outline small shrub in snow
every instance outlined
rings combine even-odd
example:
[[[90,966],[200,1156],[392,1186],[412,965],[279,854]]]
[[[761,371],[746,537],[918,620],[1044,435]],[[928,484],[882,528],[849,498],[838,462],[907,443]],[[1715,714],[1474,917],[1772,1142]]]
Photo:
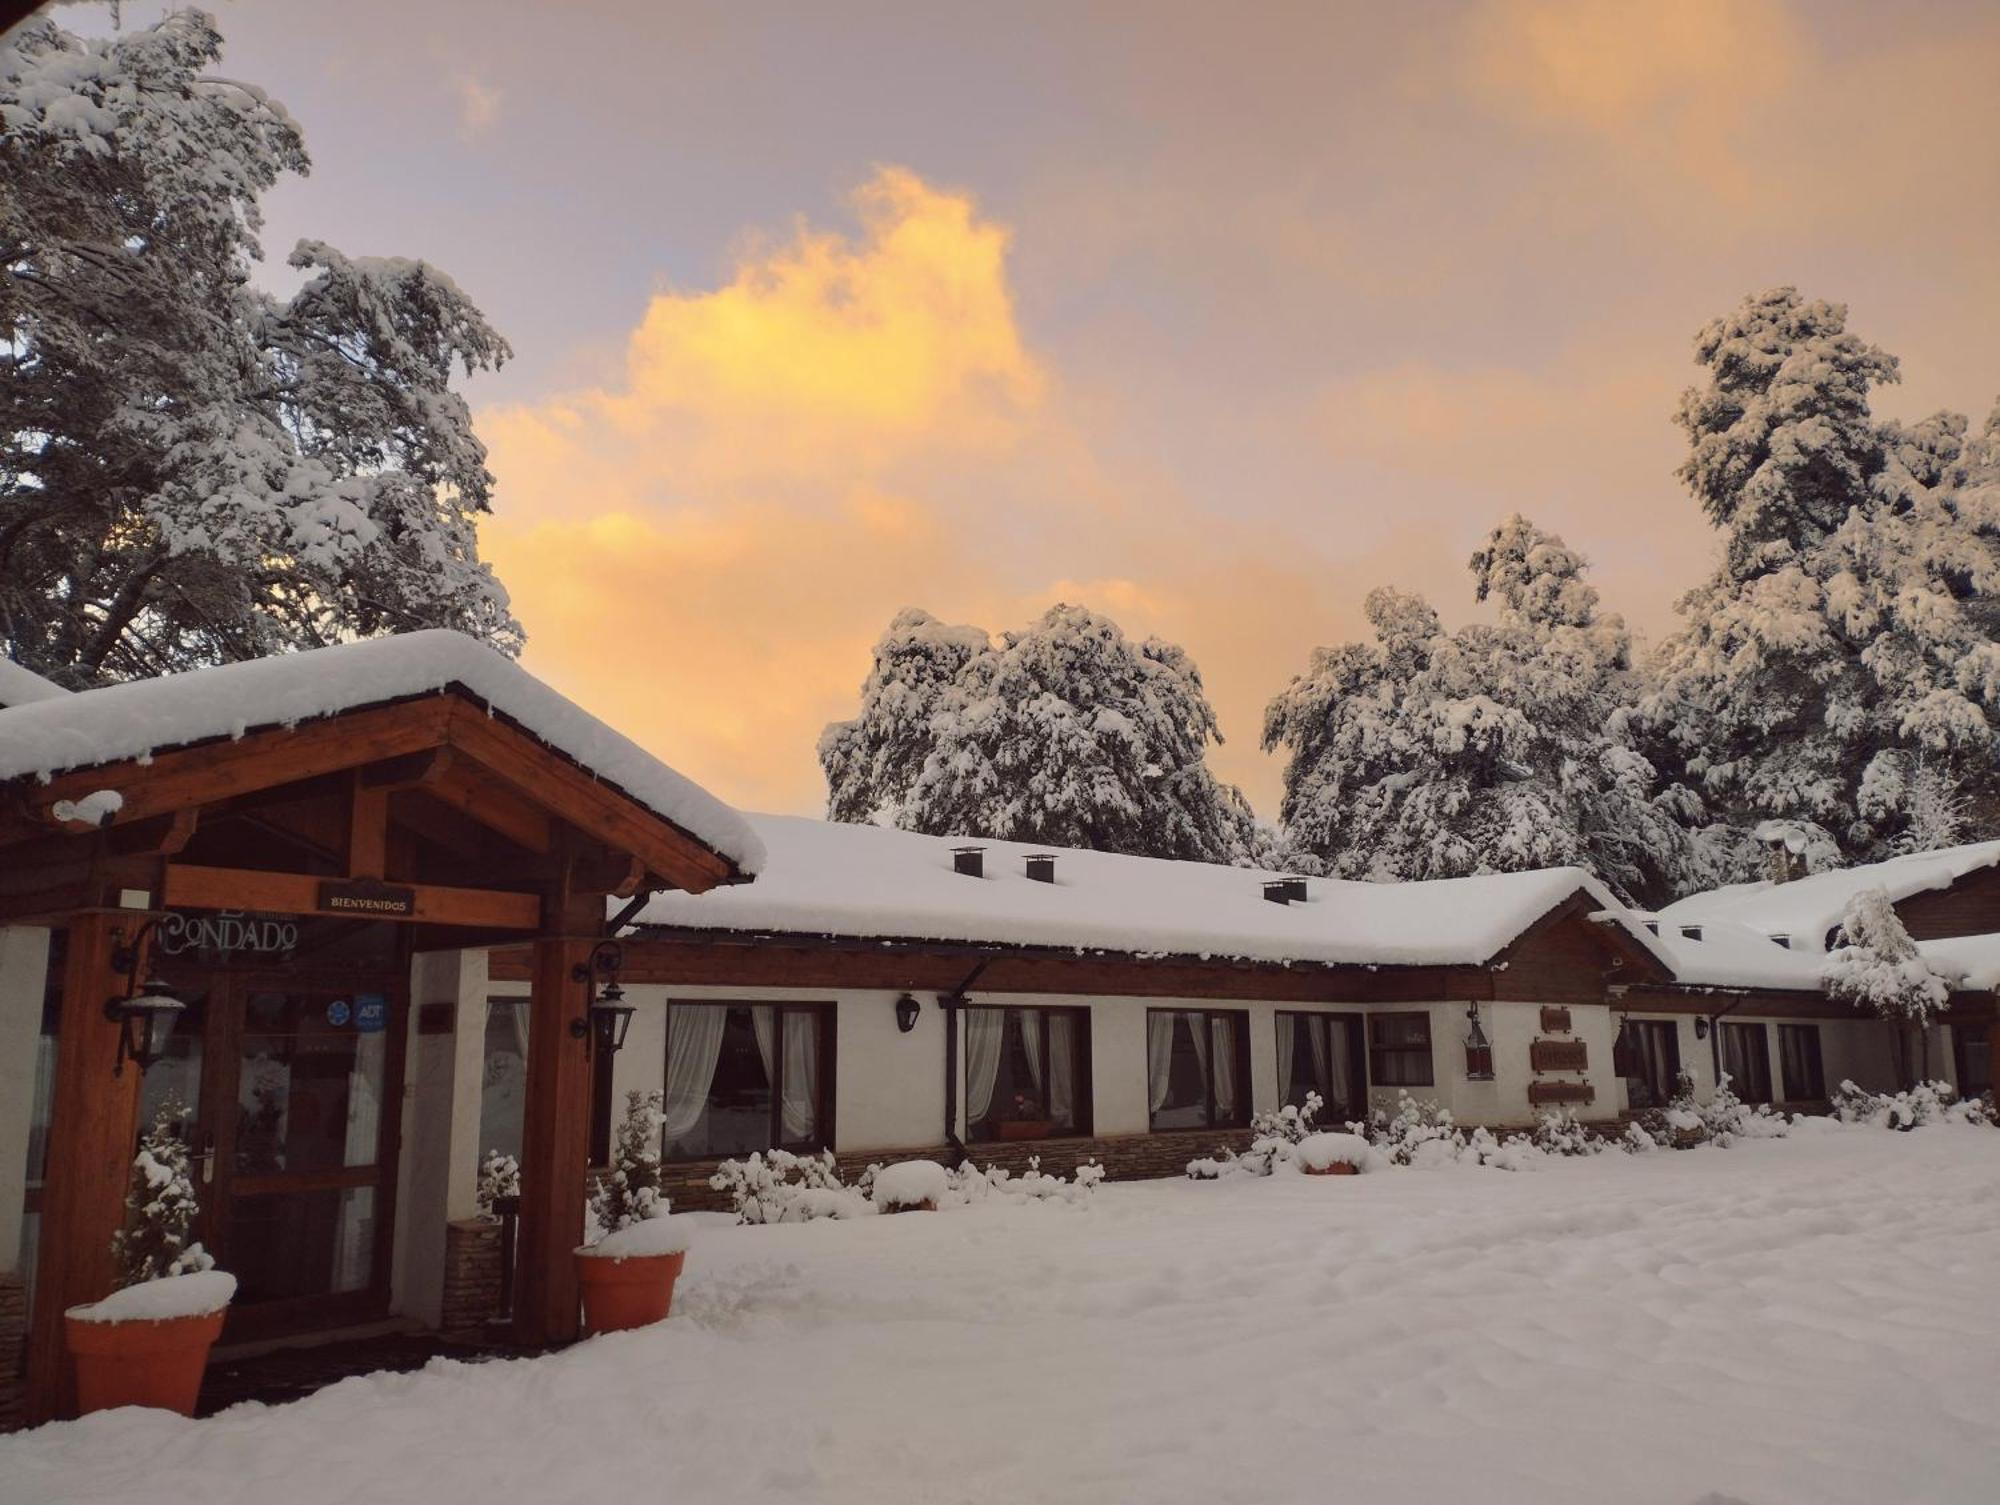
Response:
[[[1784,1137],[1788,1127],[1785,1119],[1765,1105],[1752,1106],[1743,1102],[1733,1091],[1729,1074],[1724,1072],[1714,1095],[1699,1111],[1709,1138],[1719,1146],[1725,1147],[1738,1138],[1769,1138]]]
[[[500,1200],[520,1197],[520,1171],[517,1159],[494,1149],[482,1160],[476,1191],[476,1197],[480,1215],[489,1221],[498,1219],[497,1204]]]
[[[1379,1108],[1371,1113],[1365,1126],[1356,1126],[1372,1144],[1383,1151],[1395,1166],[1431,1166],[1455,1162],[1466,1148],[1466,1138],[1449,1112],[1435,1101],[1413,1099],[1405,1092],[1399,1092],[1397,1110],[1393,1115]]]
[[[922,1207],[934,1210],[944,1205],[947,1193],[952,1190],[951,1174],[938,1161],[912,1160],[874,1168],[870,1196],[879,1211],[900,1211]]]
[[[1039,1156],[1031,1156],[1028,1170],[1018,1178],[1003,1168],[990,1165],[982,1172],[969,1160],[949,1173],[947,1194],[939,1207],[952,1207],[993,1200],[1021,1202],[1032,1200],[1057,1200],[1073,1204],[1087,1202],[1106,1174],[1104,1166],[1093,1160],[1077,1166],[1069,1179],[1041,1172]]]
[[[1238,1172],[1268,1177],[1278,1166],[1291,1161],[1299,1144],[1316,1132],[1316,1119],[1325,1102],[1317,1092],[1308,1090],[1303,1106],[1286,1105],[1274,1111],[1256,1114],[1251,1120],[1252,1145],[1240,1155],[1225,1149],[1218,1157],[1201,1157],[1188,1163],[1186,1174],[1193,1179],[1216,1179],[1225,1174]]]
[[[197,1200],[188,1168],[188,1148],[181,1129],[189,1111],[177,1098],[169,1097],[161,1106],[141,1142],[133,1162],[125,1201],[126,1223],[113,1239],[117,1286],[123,1288],[166,1277],[212,1270],[215,1260],[189,1236],[197,1210]]]
[[[1994,1125],[1995,1117],[1991,1102],[1981,1098],[1960,1101],[1952,1084],[1941,1080],[1921,1082],[1907,1091],[1879,1094],[1869,1092],[1846,1079],[1833,1096],[1833,1114],[1841,1122],[1905,1131],[1934,1125]]]
[[[1596,1155],[1612,1148],[1612,1144],[1594,1129],[1580,1122],[1569,1109],[1559,1110],[1541,1115],[1529,1141],[1537,1150],[1546,1155],[1567,1157]]]
[[[1709,1140],[1709,1130],[1694,1092],[1694,1080],[1691,1072],[1683,1070],[1677,1075],[1676,1090],[1665,1108],[1641,1113],[1634,1123],[1654,1146],[1675,1149],[1690,1149]]]
[[[739,1222],[755,1224],[807,1221],[822,1218],[849,1218],[869,1214],[873,1209],[867,1195],[841,1183],[832,1151],[801,1155],[779,1149],[752,1153],[747,1160],[723,1161],[709,1180],[712,1188],[730,1193]]]
[[[641,1092],[628,1092],[627,1111],[619,1129],[610,1168],[594,1187],[589,1208],[596,1225],[607,1235],[668,1214],[668,1200],[662,1189],[659,1144],[663,1099],[661,1091]]]
[[[1371,1153],[1368,1141],[1353,1133],[1321,1132],[1308,1135],[1297,1144],[1294,1158],[1303,1169],[1316,1172],[1327,1172],[1337,1165],[1349,1166],[1358,1172],[1366,1169]]]

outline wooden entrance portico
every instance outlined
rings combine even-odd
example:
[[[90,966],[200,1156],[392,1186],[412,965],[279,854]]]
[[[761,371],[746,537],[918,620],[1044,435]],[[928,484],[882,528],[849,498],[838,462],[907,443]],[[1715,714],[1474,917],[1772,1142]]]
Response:
[[[579,1317],[570,1250],[581,1240],[591,1081],[584,1022],[588,986],[575,975],[604,934],[609,900],[664,888],[704,889],[743,877],[728,858],[454,684],[426,694],[67,771],[45,783],[31,776],[0,785],[0,925],[43,925],[63,930],[58,1042],[28,1361],[28,1404],[35,1420],[64,1414],[69,1405],[62,1311],[108,1294],[142,1084],[138,1070],[114,1071],[121,1026],[106,1015],[106,1000],[126,996],[129,962],[144,970],[157,916],[228,911],[400,929],[406,978],[409,952],[532,941],[534,974],[516,1308],[517,1337],[536,1345],[574,1338]],[[75,802],[112,790],[122,802],[102,825],[73,819]]]

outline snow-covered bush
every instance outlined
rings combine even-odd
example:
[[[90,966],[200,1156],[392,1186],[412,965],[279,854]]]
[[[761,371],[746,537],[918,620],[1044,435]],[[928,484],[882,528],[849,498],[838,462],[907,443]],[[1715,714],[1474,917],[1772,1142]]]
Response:
[[[627,1111],[619,1129],[610,1169],[597,1182],[592,1192],[590,1210],[597,1226],[607,1235],[668,1214],[669,1206],[661,1184],[659,1133],[663,1118],[661,1091],[628,1092]]]
[[[1614,1146],[1598,1132],[1576,1119],[1573,1112],[1565,1108],[1541,1115],[1528,1141],[1541,1153],[1561,1157],[1592,1156],[1600,1154]]]
[[[1317,1172],[1327,1172],[1337,1165],[1349,1166],[1358,1172],[1366,1169],[1372,1153],[1368,1142],[1357,1134],[1337,1132],[1321,1132],[1308,1135],[1296,1145],[1294,1158],[1302,1169]]]
[[[1634,1124],[1654,1148],[1691,1149],[1709,1140],[1709,1128],[1695,1094],[1693,1074],[1684,1068],[1678,1073],[1675,1092],[1663,1109],[1650,1110],[1638,1115]]]
[[[1451,1163],[1459,1158],[1467,1143],[1465,1134],[1456,1125],[1450,1112],[1435,1101],[1413,1099],[1407,1092],[1399,1092],[1397,1110],[1392,1114],[1379,1108],[1371,1112],[1365,1125],[1350,1125],[1386,1154],[1393,1165],[1431,1166]]]
[[[1893,1025],[1903,1080],[1928,1076],[1928,1026],[1950,1003],[1950,983],[1925,959],[1903,924],[1884,889],[1872,886],[1854,895],[1843,913],[1840,929],[1844,943],[1830,953],[1821,976],[1828,995],[1867,1008]],[[1915,1071],[1908,1059],[1908,1036],[1914,1033],[1920,1058]]]
[[[518,1198],[520,1194],[520,1169],[517,1159],[494,1149],[482,1160],[476,1191],[476,1198],[480,1216],[495,1221],[499,1216],[497,1205],[501,1200]]]
[[[1316,1119],[1325,1102],[1317,1092],[1308,1090],[1303,1107],[1288,1104],[1276,1110],[1255,1114],[1251,1120],[1252,1145],[1241,1154],[1225,1149],[1218,1156],[1198,1158],[1188,1163],[1186,1174],[1192,1179],[1214,1179],[1233,1172],[1266,1176],[1293,1158],[1297,1146],[1316,1131]]]
[[[729,1193],[739,1222],[756,1224],[807,1221],[819,1218],[848,1218],[865,1215],[873,1210],[867,1194],[845,1185],[839,1177],[833,1152],[825,1150],[804,1156],[778,1149],[753,1153],[745,1160],[724,1160],[710,1179],[711,1188]]]
[[[1833,1116],[1840,1122],[1904,1131],[1935,1125],[1994,1125],[1996,1121],[1992,1101],[1982,1098],[1959,1100],[1952,1084],[1941,1080],[1921,1082],[1909,1090],[1882,1094],[1871,1093],[1849,1080],[1843,1080],[1833,1098]]]
[[[870,1198],[879,1211],[898,1211],[920,1207],[934,1210],[943,1206],[948,1192],[952,1189],[951,1174],[941,1163],[929,1160],[913,1160],[895,1163],[873,1169]]]
[[[1788,1130],[1787,1121],[1766,1105],[1747,1105],[1732,1091],[1730,1074],[1724,1072],[1713,1096],[1699,1111],[1709,1139],[1722,1148],[1739,1138],[1783,1138]]]
[[[126,1223],[113,1239],[117,1286],[122,1288],[165,1277],[191,1274],[213,1269],[214,1260],[199,1243],[189,1239],[198,1204],[188,1166],[188,1148],[181,1129],[190,1111],[171,1095],[159,1108],[134,1157],[125,1203]]]
[[[1105,1167],[1093,1160],[1077,1166],[1069,1179],[1041,1172],[1039,1156],[1031,1156],[1028,1171],[1017,1177],[1001,1167],[989,1165],[983,1172],[968,1160],[949,1173],[947,1191],[940,1207],[954,1207],[995,1200],[1018,1202],[1056,1200],[1074,1204],[1087,1203],[1095,1189],[1105,1178]]]

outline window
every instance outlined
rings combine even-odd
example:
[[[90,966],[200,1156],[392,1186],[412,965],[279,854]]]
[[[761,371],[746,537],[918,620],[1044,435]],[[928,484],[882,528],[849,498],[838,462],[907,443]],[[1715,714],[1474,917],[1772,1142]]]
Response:
[[[1681,1067],[1678,1040],[1678,1026],[1674,1021],[1629,1019],[1623,1024],[1621,1034],[1623,1076],[1626,1082],[1630,1107],[1634,1109],[1665,1107],[1677,1090]]]
[[[1972,1024],[1955,1022],[1951,1027],[1954,1051],[1955,1078],[1960,1097],[1969,1098],[1994,1090],[1992,1037],[1993,1025],[1989,1023]]]
[[[526,1064],[531,1000],[525,997],[495,997],[488,999],[484,1043],[478,1153],[481,1162],[494,1150],[518,1160],[521,1155],[526,1095]],[[605,1163],[598,1136],[602,1127],[608,1134],[608,1122],[600,1127],[594,1112],[592,1131],[592,1164]]]
[[[1318,1121],[1327,1126],[1361,1119],[1366,1112],[1365,1087],[1361,1070],[1360,1016],[1282,1011],[1276,1013],[1278,1079],[1284,1104],[1303,1107],[1307,1092],[1317,1092],[1324,1102]]]
[[[1815,1024],[1781,1024],[1777,1028],[1785,1100],[1797,1102],[1822,1100],[1826,1097],[1819,1026]]]
[[[1772,1100],[1770,1064],[1767,1031],[1762,1023],[1722,1022],[1718,1025],[1721,1068],[1731,1079],[1731,1090],[1745,1103],[1767,1103]]]
[[[675,1003],[668,1007],[662,1139],[666,1158],[687,1160],[735,1156],[772,1149],[815,1150],[832,1144],[833,1018],[828,1005]]]
[[[1242,1011],[1149,1010],[1147,1044],[1150,1120],[1153,1130],[1242,1126],[1249,1122],[1248,1015]]]
[[[1089,1133],[1090,1083],[1088,1064],[1088,1013],[1084,1009],[967,1007],[962,1010],[967,1138],[977,1141]]]
[[[1369,1016],[1369,1077],[1374,1086],[1431,1086],[1434,1082],[1429,1014],[1421,1012],[1377,1014]]]

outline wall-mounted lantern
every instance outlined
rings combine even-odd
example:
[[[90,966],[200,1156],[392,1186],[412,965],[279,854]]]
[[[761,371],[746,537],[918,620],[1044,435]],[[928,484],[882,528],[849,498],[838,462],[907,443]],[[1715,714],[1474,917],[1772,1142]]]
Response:
[[[1481,1081],[1492,1080],[1494,1076],[1492,1047],[1482,1028],[1477,1003],[1472,1001],[1467,1007],[1468,1029],[1465,1039],[1466,1076],[1468,1080]]]
[[[571,1035],[587,1042],[587,1051],[602,1051],[608,1058],[622,1049],[635,1008],[624,1001],[624,993],[617,979],[622,965],[622,950],[615,941],[605,940],[596,946],[586,961],[573,967],[572,980],[587,983],[587,1017],[571,1021]]]
[[[187,1007],[172,986],[155,976],[141,983],[138,976],[140,962],[145,953],[144,940],[157,922],[149,919],[130,943],[117,945],[112,952],[113,965],[126,973],[126,985],[123,994],[105,1001],[106,1018],[122,1026],[113,1073],[120,1076],[126,1059],[134,1061],[142,1074],[163,1055],[172,1032]]]
[[[903,1033],[909,1033],[915,1028],[920,1012],[920,1004],[914,996],[904,992],[895,1002],[895,1016],[898,1029]]]
[[[1696,1016],[1694,1023],[1694,1035],[1697,1040],[1706,1039],[1710,1032],[1710,1019],[1706,1016]]]

